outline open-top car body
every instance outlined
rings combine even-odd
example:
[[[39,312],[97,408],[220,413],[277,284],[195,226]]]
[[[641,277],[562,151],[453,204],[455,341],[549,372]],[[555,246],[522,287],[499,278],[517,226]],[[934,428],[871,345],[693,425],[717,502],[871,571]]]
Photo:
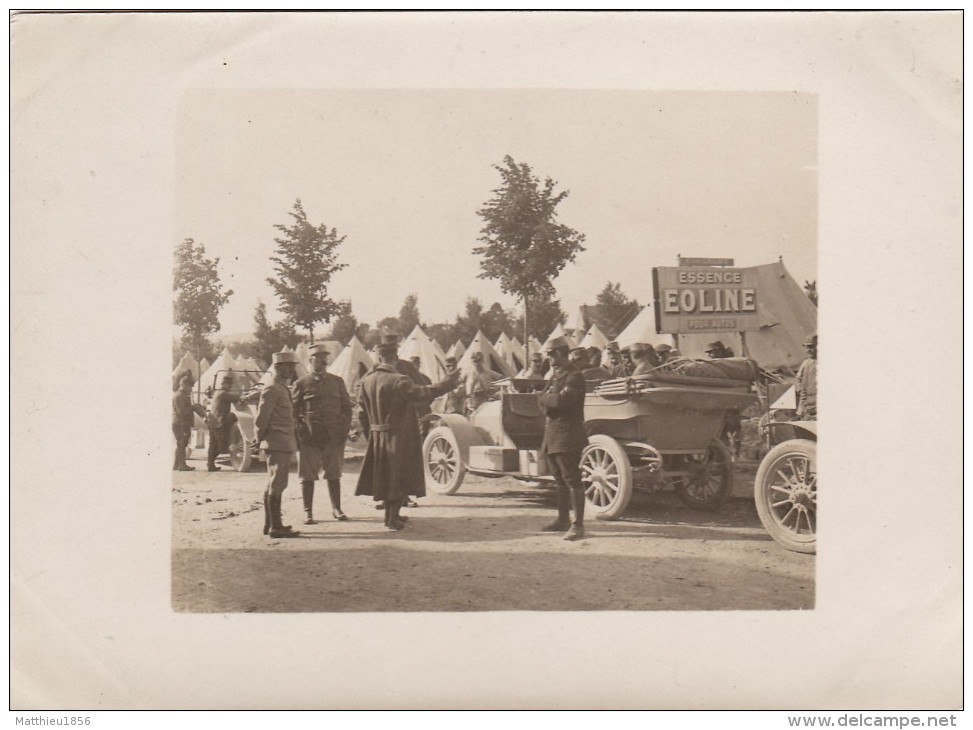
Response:
[[[586,393],[584,414],[588,443],[581,456],[582,478],[590,511],[601,520],[621,517],[636,489],[674,489],[685,504],[702,509],[716,509],[731,494],[733,483],[732,460],[728,449],[719,439],[727,411],[744,408],[757,400],[748,382],[716,382],[707,378],[663,376],[608,380]],[[537,391],[544,389],[545,380],[512,379],[497,399],[484,403],[467,417],[459,414],[433,414],[425,418],[430,426],[422,448],[428,490],[447,495],[458,491],[467,472],[488,477],[508,476],[523,480],[546,482],[553,481],[541,452],[546,417],[539,403]]]

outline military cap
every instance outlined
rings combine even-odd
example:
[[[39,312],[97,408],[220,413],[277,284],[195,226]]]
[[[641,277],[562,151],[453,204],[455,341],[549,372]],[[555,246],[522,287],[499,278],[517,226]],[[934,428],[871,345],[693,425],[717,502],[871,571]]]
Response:
[[[292,363],[297,364],[298,360],[294,352],[288,351],[280,351],[282,352],[273,353],[272,358],[272,365]]]
[[[652,347],[644,343],[637,342],[631,345],[630,350],[631,354],[634,355],[644,353]]]
[[[611,340],[607,345],[607,350],[611,352],[619,352],[619,346],[617,341]]]
[[[662,343],[654,346],[654,350],[657,352],[668,352],[673,350],[672,346],[665,343]]]
[[[600,354],[601,350],[597,347],[593,346],[589,346],[586,351],[591,355],[596,354]]]
[[[817,334],[813,334],[805,341],[804,346],[807,347],[817,347],[818,342],[818,338]]]
[[[470,355],[470,360],[476,362],[483,360],[483,353],[480,351],[473,351]]]
[[[541,361],[544,359],[542,353],[538,352],[535,351],[535,352],[531,354],[531,361]]]
[[[549,342],[545,347],[546,352],[550,352],[561,349],[566,350],[564,351],[570,350],[570,346],[567,340],[563,337],[557,337]]]
[[[725,349],[725,345],[719,340],[707,344],[706,352],[721,351]]]
[[[313,357],[314,355],[319,354],[330,355],[329,351],[325,345],[320,343],[318,344],[312,344],[308,349],[309,355]]]
[[[445,358],[445,362],[447,365],[451,365],[449,364],[455,365],[457,362],[456,358],[452,356],[449,356]]]
[[[224,383],[228,382],[232,382],[234,381],[234,377],[232,373],[228,372],[221,377],[221,382]]]

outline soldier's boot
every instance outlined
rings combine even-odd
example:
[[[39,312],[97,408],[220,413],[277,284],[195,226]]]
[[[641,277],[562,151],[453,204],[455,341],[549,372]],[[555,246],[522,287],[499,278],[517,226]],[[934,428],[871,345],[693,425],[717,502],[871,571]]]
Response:
[[[314,481],[306,481],[301,481],[302,496],[303,504],[306,517],[303,524],[310,525],[316,524],[313,518]]]
[[[268,536],[272,525],[272,514],[270,498],[270,493],[265,492],[263,497],[264,513],[264,521],[263,534]]]
[[[402,529],[405,525],[404,520],[400,517],[399,512],[401,505],[401,500],[387,500],[388,515],[387,528],[391,531],[397,531]]]
[[[572,541],[583,539],[585,534],[584,528],[585,498],[585,493],[583,487],[571,490],[570,495],[574,516],[574,520],[563,539]]]
[[[293,530],[292,526],[283,525],[281,512],[282,508],[282,499],[280,495],[272,495],[269,497],[271,509],[271,518],[272,522],[269,534],[270,538],[289,538],[299,536],[299,531]]]
[[[568,488],[563,485],[558,485],[557,490],[557,510],[558,514],[555,521],[543,527],[541,531],[550,532],[560,532],[568,530],[570,526],[570,494]]]
[[[341,505],[341,484],[339,479],[329,479],[327,482],[333,517],[339,521],[348,521],[349,519],[342,510]]]

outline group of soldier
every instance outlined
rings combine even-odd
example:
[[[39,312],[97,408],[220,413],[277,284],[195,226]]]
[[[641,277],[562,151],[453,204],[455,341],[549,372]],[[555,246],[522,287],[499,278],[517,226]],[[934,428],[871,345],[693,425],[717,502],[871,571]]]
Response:
[[[426,494],[419,421],[435,398],[447,394],[446,411],[468,413],[492,397],[502,376],[485,366],[482,352],[471,353],[471,370],[463,377],[453,357],[446,359],[446,377],[436,385],[418,371],[418,363],[398,358],[399,337],[386,333],[377,346],[379,363],[359,381],[357,397],[361,424],[368,441],[355,495],[370,496],[385,513],[385,527],[391,531],[402,530],[408,519],[399,511],[412,497]],[[327,372],[328,350],[322,345],[310,346],[311,372],[297,379],[297,356],[289,350],[272,355],[273,380],[260,391],[255,421],[256,437],[266,457],[268,479],[264,497],[264,534],[272,538],[298,537],[300,532],[283,523],[281,502],[294,452],[298,454],[305,524],[315,524],[313,509],[315,482],[323,476],[328,486],[333,518],[341,522],[349,519],[341,509],[341,478],[345,448],[354,408],[343,379]],[[598,348],[571,348],[562,336],[548,343],[543,354],[535,352],[521,376],[526,379],[545,379],[537,401],[547,417],[541,450],[557,486],[557,518],[542,530],[563,533],[566,540],[578,540],[584,536],[585,498],[580,469],[581,455],[587,443],[584,421],[585,382],[648,373],[680,354],[670,346],[636,343],[622,351],[610,342],[604,360]],[[232,392],[233,375],[225,374],[208,412],[190,399],[192,378],[182,378],[173,400],[173,431],[177,441],[173,470],[193,470],[184,461],[194,414],[206,417],[210,431],[208,470],[217,471],[216,456],[227,448],[227,434],[233,418],[231,405],[242,398]],[[817,335],[804,343],[809,353],[797,376],[798,417],[816,418],[816,377]],[[707,347],[710,358],[733,357],[733,352],[718,340]],[[728,436],[739,439],[739,414],[727,414]]]

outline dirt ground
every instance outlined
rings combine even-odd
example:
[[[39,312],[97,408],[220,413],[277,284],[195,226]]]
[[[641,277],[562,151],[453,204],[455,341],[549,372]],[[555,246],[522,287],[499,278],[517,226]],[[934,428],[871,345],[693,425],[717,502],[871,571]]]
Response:
[[[588,520],[586,539],[572,543],[538,529],[554,517],[553,490],[507,478],[493,479],[469,476],[453,496],[429,495],[402,513],[411,518],[405,530],[390,533],[370,500],[353,496],[361,455],[350,450],[343,485],[343,508],[352,520],[340,524],[331,518],[325,483],[316,487],[316,526],[303,526],[300,484],[293,471],[284,498],[284,521],[302,532],[301,538],[272,540],[262,535],[262,495],[266,478],[259,466],[250,473],[206,472],[204,454],[197,449],[189,463],[197,470],[173,474],[172,602],[174,610],[189,612],[328,612],[417,611],[813,609],[815,556],[788,552],[770,538],[760,524],[751,496],[755,463],[739,463],[734,496],[715,514],[686,509],[672,493],[636,494],[623,518],[612,522]]]

